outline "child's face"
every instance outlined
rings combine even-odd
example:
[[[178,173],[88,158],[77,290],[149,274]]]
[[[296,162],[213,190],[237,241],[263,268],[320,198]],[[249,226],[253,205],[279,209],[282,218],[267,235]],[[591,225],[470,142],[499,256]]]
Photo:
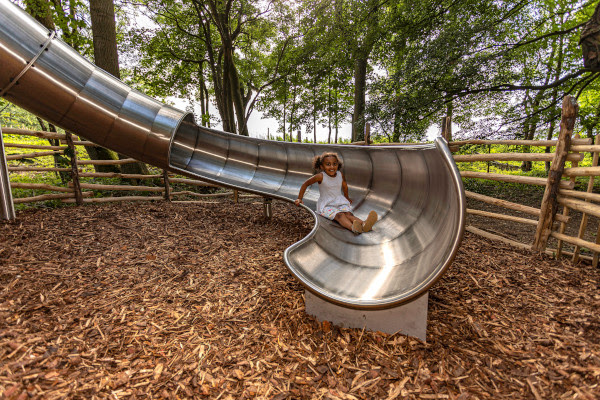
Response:
[[[328,156],[323,159],[322,166],[323,171],[328,175],[332,177],[335,176],[338,169],[339,164],[337,158],[332,156]]]

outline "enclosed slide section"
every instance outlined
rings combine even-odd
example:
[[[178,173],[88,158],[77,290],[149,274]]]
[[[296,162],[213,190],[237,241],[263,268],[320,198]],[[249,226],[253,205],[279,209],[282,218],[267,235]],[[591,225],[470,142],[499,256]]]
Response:
[[[312,293],[334,304],[364,310],[389,308],[408,302],[426,292],[444,273],[452,261],[463,236],[465,212],[465,197],[460,176],[445,141],[439,137],[433,144],[406,146],[366,146],[287,143],[250,138],[209,129],[196,125],[192,115],[161,103],[131,88],[86,60],[18,7],[5,0],[0,0],[0,95],[9,101],[61,127],[109,149],[167,170],[272,198],[294,202],[302,183],[312,174],[311,157],[326,151],[335,151],[342,157],[356,216],[364,219],[370,210],[375,210],[381,218],[372,232],[358,236],[313,213],[319,192],[315,184],[304,196],[305,207],[314,217],[314,227],[308,236],[286,249],[284,260],[291,273]]]

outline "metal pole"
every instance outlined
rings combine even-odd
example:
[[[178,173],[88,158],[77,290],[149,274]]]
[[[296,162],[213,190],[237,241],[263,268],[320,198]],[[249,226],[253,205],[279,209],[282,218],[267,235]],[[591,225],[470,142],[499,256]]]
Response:
[[[8,169],[2,135],[2,129],[0,124],[0,210],[2,219],[8,220],[12,220],[16,219],[9,178],[8,173]]]

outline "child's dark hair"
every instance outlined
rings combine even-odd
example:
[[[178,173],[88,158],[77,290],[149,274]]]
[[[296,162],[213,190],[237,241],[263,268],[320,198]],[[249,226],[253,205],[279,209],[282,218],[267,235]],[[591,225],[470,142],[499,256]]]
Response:
[[[324,159],[327,157],[335,157],[338,163],[338,170],[341,170],[343,165],[341,160],[337,153],[333,152],[324,152],[323,154],[315,156],[313,159],[313,167],[316,172],[320,171],[323,164]]]

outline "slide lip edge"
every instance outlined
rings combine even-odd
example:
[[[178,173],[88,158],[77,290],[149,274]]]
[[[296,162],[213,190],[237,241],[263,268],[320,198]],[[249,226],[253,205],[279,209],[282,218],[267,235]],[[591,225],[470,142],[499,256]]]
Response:
[[[288,247],[284,252],[284,261],[288,269],[303,285],[310,292],[331,303],[344,307],[359,310],[379,310],[393,308],[411,302],[425,293],[443,276],[452,263],[461,244],[465,229],[466,199],[460,173],[454,162],[446,141],[441,137],[437,137],[434,142],[435,146],[446,163],[454,182],[458,196],[459,204],[457,208],[459,213],[458,223],[455,232],[455,240],[447,253],[448,255],[444,261],[439,263],[442,267],[438,269],[434,276],[417,286],[407,294],[391,297],[385,300],[352,300],[331,294],[306,279],[296,271],[290,258],[292,252],[313,238],[319,226],[317,215],[314,211],[303,205],[312,215],[315,220],[315,225],[309,234],[304,238]],[[407,148],[404,146],[393,146],[393,148]]]

